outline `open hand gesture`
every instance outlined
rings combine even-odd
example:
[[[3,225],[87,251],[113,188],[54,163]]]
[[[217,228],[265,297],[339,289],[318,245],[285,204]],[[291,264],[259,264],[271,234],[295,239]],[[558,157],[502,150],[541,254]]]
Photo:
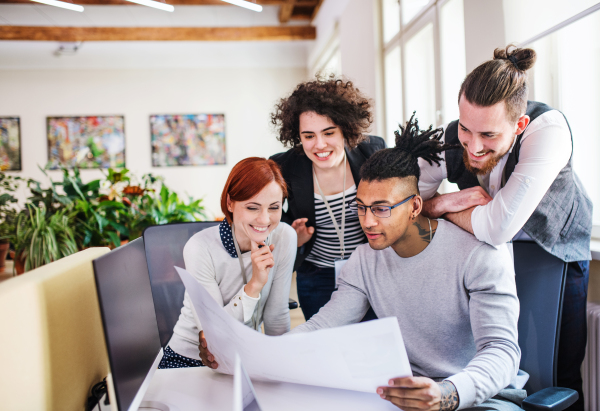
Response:
[[[314,227],[306,227],[307,218],[301,218],[294,221],[291,226],[296,230],[298,241],[297,246],[300,247],[310,240],[315,231]]]

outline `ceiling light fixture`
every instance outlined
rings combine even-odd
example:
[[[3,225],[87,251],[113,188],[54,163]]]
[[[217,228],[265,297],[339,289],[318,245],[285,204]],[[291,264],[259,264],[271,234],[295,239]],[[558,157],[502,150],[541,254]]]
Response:
[[[137,4],[138,4],[146,6],[151,7],[165,11],[172,12],[174,11],[174,6],[167,4],[163,2],[150,0],[126,0]]]
[[[84,7],[80,5],[75,4],[62,1],[54,0],[32,0],[32,1],[62,8],[74,11],[82,12],[84,11]]]
[[[242,0],[222,0],[222,1],[235,5],[249,9],[253,11],[260,12],[263,10],[262,6],[248,1]]]

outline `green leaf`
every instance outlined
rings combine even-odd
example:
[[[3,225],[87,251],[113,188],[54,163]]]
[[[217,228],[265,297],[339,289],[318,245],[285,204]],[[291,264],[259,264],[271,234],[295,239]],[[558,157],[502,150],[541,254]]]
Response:
[[[111,232],[107,232],[108,235],[115,246],[115,247],[119,247],[121,245],[121,241],[118,234],[115,232],[109,231]]]

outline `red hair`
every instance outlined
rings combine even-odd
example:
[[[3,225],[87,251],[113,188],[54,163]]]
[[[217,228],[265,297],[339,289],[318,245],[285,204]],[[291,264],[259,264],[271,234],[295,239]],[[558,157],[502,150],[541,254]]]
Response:
[[[249,157],[237,163],[231,171],[223,190],[221,197],[221,209],[230,224],[232,224],[233,219],[232,214],[227,207],[227,196],[232,201],[245,201],[257,195],[265,186],[274,181],[281,187],[283,194],[282,200],[287,197],[287,186],[278,165],[275,161],[257,157]]]

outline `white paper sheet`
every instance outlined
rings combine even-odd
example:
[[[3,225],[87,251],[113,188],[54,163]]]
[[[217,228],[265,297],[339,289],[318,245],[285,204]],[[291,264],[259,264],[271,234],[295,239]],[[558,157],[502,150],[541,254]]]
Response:
[[[234,402],[233,411],[263,411],[258,402],[257,396],[251,381],[241,361],[240,357],[236,354],[234,378]]]
[[[262,334],[233,319],[186,270],[175,267],[186,288],[203,329],[209,349],[219,364],[218,371],[234,375],[236,353],[238,353],[250,377],[270,381],[280,381],[368,392],[375,392],[377,387],[387,385],[390,378],[413,375],[412,373],[396,317],[392,317],[335,328],[275,337]]]

